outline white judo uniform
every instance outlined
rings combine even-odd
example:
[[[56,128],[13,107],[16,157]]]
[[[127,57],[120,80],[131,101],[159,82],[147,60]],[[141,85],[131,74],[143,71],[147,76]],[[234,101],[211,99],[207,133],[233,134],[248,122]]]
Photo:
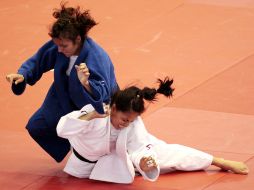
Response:
[[[120,130],[114,129],[110,122],[110,116],[103,118],[97,118],[89,121],[77,119],[81,116],[94,110],[94,109],[91,105],[87,105],[79,111],[74,111],[62,117],[57,126],[57,132],[59,136],[68,139],[72,147],[83,157],[90,161],[98,161],[94,163],[85,162],[81,160],[72,152],[68,160],[64,169],[65,172],[73,176],[81,178],[88,178],[96,180],[119,183],[132,183],[135,176],[135,170],[139,172],[146,180],[153,181],[157,180],[160,173],[166,173],[176,170],[189,171],[205,169],[211,165],[213,158],[213,156],[195,149],[181,145],[173,144],[168,144],[160,140],[148,133],[141,118],[142,117],[137,117],[129,126]],[[142,157],[147,157],[152,156],[156,161],[158,167],[150,172],[143,172],[138,165]]]

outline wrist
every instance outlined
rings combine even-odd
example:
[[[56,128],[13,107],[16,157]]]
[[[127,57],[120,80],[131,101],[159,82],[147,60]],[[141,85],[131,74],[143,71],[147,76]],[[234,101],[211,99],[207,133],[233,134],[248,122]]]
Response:
[[[85,79],[81,80],[80,81],[82,85],[82,86],[87,87],[91,86],[89,85],[89,81],[87,80],[83,80]]]
[[[92,92],[89,81],[87,80],[86,82],[82,83],[83,86],[86,90],[87,91],[91,94],[92,94]]]

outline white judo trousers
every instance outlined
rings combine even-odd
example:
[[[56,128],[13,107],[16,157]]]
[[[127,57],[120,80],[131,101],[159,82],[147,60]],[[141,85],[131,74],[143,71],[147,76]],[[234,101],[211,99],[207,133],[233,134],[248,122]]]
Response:
[[[211,165],[213,160],[213,156],[209,154],[193,148],[182,145],[176,144],[169,144],[149,134],[149,142],[153,145],[153,149],[155,152],[157,157],[157,161],[156,161],[159,165],[160,170],[160,174],[166,173],[179,170],[180,171],[192,171],[203,170],[207,168]]]
[[[91,105],[87,105],[79,111],[75,111],[62,117],[59,122],[57,128],[58,135],[69,140],[73,148],[83,157],[91,161],[98,160],[96,164],[82,161],[78,159],[72,151],[64,169],[65,172],[73,176],[81,178],[87,178],[118,183],[132,183],[135,176],[135,169],[147,180],[156,181],[160,173],[165,173],[177,170],[188,171],[201,170],[205,169],[211,165],[213,158],[213,156],[198,150],[181,145],[174,144],[170,144],[158,139],[147,132],[142,121],[141,117],[139,117],[127,127],[121,130],[118,135],[116,143],[116,149],[112,151],[109,147],[110,135],[110,117],[94,119],[90,121],[84,121],[77,118],[86,112],[89,113],[94,109]],[[157,169],[145,174],[139,167],[139,163],[142,157],[152,156],[158,165]]]

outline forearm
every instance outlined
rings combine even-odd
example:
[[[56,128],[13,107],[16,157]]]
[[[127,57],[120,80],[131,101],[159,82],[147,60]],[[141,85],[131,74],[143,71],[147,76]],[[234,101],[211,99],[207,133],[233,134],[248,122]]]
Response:
[[[41,77],[44,73],[54,68],[55,63],[57,55],[57,49],[53,42],[51,41],[50,41],[45,44],[31,57],[24,62],[21,66],[18,71],[18,74],[20,74],[24,76],[26,83],[30,84],[31,85],[35,84]]]
[[[64,116],[62,116],[58,123],[57,128],[57,132],[58,136],[65,138],[67,138],[78,134],[82,132],[83,133],[90,130],[90,127],[93,126],[92,122],[89,121],[84,119],[84,120],[79,119],[80,117],[85,116],[79,111],[74,111]],[[88,115],[87,113],[86,115]]]

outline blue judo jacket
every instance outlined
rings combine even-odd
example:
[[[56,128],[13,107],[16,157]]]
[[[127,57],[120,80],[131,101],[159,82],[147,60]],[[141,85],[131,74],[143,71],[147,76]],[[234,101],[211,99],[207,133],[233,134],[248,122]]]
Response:
[[[39,80],[44,73],[54,68],[54,80],[40,109],[49,125],[52,126],[56,126],[61,116],[62,116],[74,110],[78,110],[87,104],[92,104],[98,113],[104,113],[103,108],[103,102],[108,103],[113,92],[118,89],[113,65],[107,53],[96,43],[89,37],[84,41],[83,47],[75,63],[75,65],[79,65],[81,63],[86,63],[90,73],[89,80],[93,95],[89,94],[79,81],[76,70],[74,66],[71,71],[70,76],[65,75],[70,59],[63,54],[58,52],[58,47],[54,44],[52,40],[49,41],[40,48],[36,54],[22,64],[17,73],[24,75],[25,80],[17,85],[13,84],[12,87],[13,92],[17,95],[21,94],[25,91],[26,84],[33,85]]]

